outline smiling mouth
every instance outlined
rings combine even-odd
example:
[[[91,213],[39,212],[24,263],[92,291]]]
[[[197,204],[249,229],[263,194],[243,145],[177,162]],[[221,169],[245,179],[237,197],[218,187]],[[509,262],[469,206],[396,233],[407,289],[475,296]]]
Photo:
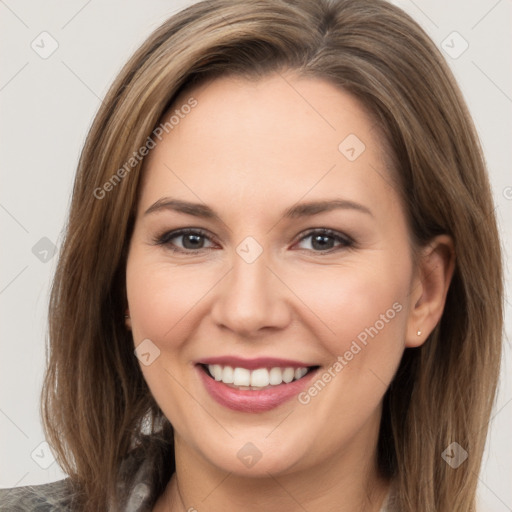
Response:
[[[217,364],[198,364],[208,377],[231,388],[243,391],[259,391],[276,388],[285,384],[289,384],[295,381],[299,381],[311,372],[315,371],[320,366],[298,367],[275,367],[250,369]]]

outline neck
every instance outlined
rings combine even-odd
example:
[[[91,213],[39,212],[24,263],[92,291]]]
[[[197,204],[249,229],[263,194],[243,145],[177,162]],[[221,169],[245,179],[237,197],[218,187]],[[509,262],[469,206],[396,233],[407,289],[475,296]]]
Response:
[[[177,437],[176,442],[176,471],[152,512],[215,512],[227,510],[242,510],[249,512],[268,510],[279,512],[295,512],[329,510],[336,510],[340,512],[379,512],[389,490],[390,483],[378,474],[375,458],[375,446],[361,445],[356,439],[350,448],[343,453],[334,454],[317,465],[306,470],[250,478],[221,470],[208,462],[189,447]]]
[[[311,482],[311,478],[302,481],[302,490],[297,476],[293,477],[295,481],[291,482],[291,477],[272,477],[266,482],[257,479],[251,482],[237,478],[229,473],[216,482],[196,480],[201,490],[188,488],[187,482],[181,482],[177,474],[172,477],[154,512],[217,512],[221,510],[243,510],[249,512],[268,510],[279,512],[296,512],[328,510],[336,510],[340,512],[379,512],[389,491],[389,482],[376,478],[372,479],[368,487],[344,487],[344,482],[338,481],[328,489],[324,482],[315,489]]]

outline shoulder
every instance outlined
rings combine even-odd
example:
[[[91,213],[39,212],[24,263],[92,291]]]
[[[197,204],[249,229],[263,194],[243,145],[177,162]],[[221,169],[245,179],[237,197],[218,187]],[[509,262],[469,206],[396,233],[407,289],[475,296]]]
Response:
[[[127,453],[120,464],[118,475],[118,491],[123,503],[122,510],[141,511],[150,509],[164,489],[175,470],[174,459],[174,451],[172,443],[164,439],[160,439],[156,436],[144,436],[139,440],[139,444]],[[0,489],[0,512],[71,512],[76,509],[77,489],[69,478],[46,484]]]
[[[3,512],[29,512],[33,511],[48,512],[69,512],[72,501],[73,494],[69,478],[45,484],[0,489],[0,510]]]

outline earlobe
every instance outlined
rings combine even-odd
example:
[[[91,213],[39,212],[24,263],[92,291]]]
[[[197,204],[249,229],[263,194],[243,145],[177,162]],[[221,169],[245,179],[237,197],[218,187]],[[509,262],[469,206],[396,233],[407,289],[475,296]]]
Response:
[[[445,306],[446,298],[455,267],[455,254],[453,240],[449,235],[438,235],[423,250],[418,263],[417,277],[414,282],[411,291],[410,315],[408,321],[405,347],[417,347],[423,344],[440,320]]]

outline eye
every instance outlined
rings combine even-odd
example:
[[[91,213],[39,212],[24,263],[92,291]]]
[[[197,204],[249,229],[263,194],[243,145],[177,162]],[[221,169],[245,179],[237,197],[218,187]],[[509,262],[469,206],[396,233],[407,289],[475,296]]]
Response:
[[[175,252],[190,253],[212,249],[214,245],[210,236],[204,231],[199,229],[188,228],[174,231],[166,232],[154,239],[154,243],[158,245],[164,246]],[[341,233],[325,228],[311,230],[302,237],[297,244],[304,244],[300,249],[311,250],[315,252],[329,253],[353,246],[355,242],[349,237]],[[207,243],[211,244],[209,246],[205,245]]]
[[[354,245],[354,241],[346,235],[326,228],[322,228],[309,231],[308,233],[299,240],[299,244],[303,243],[303,247],[299,247],[302,249],[311,250],[315,252],[333,252],[337,250],[350,247]]]
[[[164,234],[155,238],[154,242],[158,245],[163,245],[176,252],[192,252],[206,249],[207,250],[211,249],[214,245],[205,247],[205,241],[212,241],[205,231],[188,228],[179,230],[164,233]]]

